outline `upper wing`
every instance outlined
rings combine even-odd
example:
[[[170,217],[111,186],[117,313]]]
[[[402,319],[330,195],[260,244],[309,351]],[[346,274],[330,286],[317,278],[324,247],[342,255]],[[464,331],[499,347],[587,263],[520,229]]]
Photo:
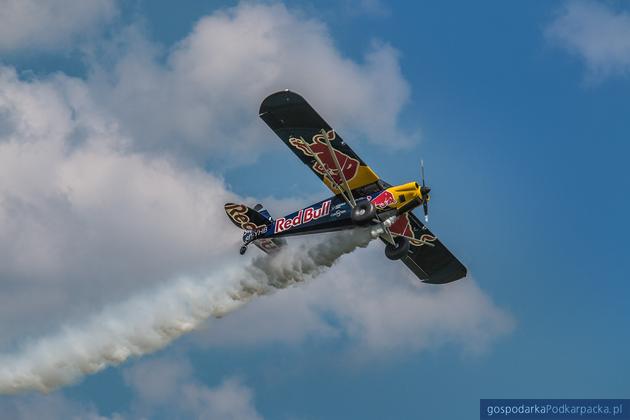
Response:
[[[440,284],[451,282],[465,277],[467,272],[466,268],[441,242],[427,227],[423,225],[413,213],[407,212],[399,217],[390,228],[393,235],[403,235],[410,238],[410,253],[401,260],[425,283]]]
[[[351,190],[375,183],[380,178],[354,152],[342,139],[300,95],[287,90],[275,93],[267,97],[261,104],[259,115],[265,122],[297,156],[301,160],[337,195],[342,191],[336,187],[342,185],[342,179],[324,138],[324,133],[331,144],[340,167]],[[325,174],[331,175],[337,186],[328,179]]]

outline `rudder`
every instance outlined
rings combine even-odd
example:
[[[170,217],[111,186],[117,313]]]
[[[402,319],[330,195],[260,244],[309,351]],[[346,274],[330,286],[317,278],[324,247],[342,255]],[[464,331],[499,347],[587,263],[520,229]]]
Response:
[[[242,204],[227,203],[223,206],[227,215],[236,226],[246,231],[258,229],[271,225],[274,221],[269,213],[261,204],[257,204],[254,209],[248,207]],[[282,246],[286,244],[285,240],[278,238],[262,238],[254,240],[253,244],[266,253],[270,253],[277,252]]]
[[[227,215],[236,226],[244,230],[254,230],[258,228],[261,228],[271,223],[265,216],[257,211],[242,204],[226,203],[224,209]]]

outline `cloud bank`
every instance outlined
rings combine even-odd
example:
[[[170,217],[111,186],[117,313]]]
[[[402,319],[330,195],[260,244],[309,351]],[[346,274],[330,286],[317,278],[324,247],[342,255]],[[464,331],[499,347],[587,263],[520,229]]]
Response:
[[[398,52],[384,43],[372,45],[360,63],[344,56],[335,46],[327,28],[323,23],[290,11],[283,4],[261,5],[244,3],[236,7],[201,18],[189,35],[167,52],[149,42],[134,27],[124,33],[125,46],[113,52],[115,64],[112,70],[109,64],[111,57],[105,60],[105,68],[95,60],[89,83],[91,90],[117,118],[133,140],[137,150],[148,152],[165,151],[185,158],[235,164],[254,160],[261,150],[280,145],[269,145],[269,130],[257,120],[258,107],[264,97],[276,91],[290,89],[304,95],[315,108],[347,138],[353,137],[355,142],[365,140],[395,148],[417,140],[417,136],[402,131],[398,124],[399,115],[410,94],[410,89],[400,70]]]
[[[61,76],[47,80],[23,81],[9,68],[0,69],[0,118],[3,130],[0,134],[0,247],[0,276],[3,280],[0,298],[0,344],[9,345],[18,337],[30,336],[52,327],[62,318],[78,315],[156,283],[174,277],[185,269],[187,274],[205,271],[228,249],[234,249],[239,239],[226,220],[222,207],[223,202],[235,199],[225,188],[221,180],[198,168],[178,166],[165,158],[146,157],[128,150],[126,138],[120,134],[117,122],[100,112],[81,81]]]
[[[366,63],[357,63],[344,57],[333,44],[323,23],[306,19],[280,5],[243,5],[202,18],[190,35],[173,48],[163,63],[150,54],[157,49],[134,30],[121,34],[122,51],[114,51],[108,68],[101,60],[84,80],[59,74],[43,78],[20,78],[12,68],[0,67],[0,229],[2,292],[0,296],[0,345],[10,348],[25,337],[33,337],[58,325],[61,319],[72,318],[177,275],[205,273],[217,261],[229,260],[239,239],[223,214],[222,203],[239,199],[226,189],[221,177],[190,161],[205,161],[230,155],[253,159],[259,149],[268,148],[270,133],[255,115],[261,98],[278,88],[296,84],[325,113],[358,130],[376,124],[378,130],[397,132],[396,119],[409,90],[399,71],[396,53],[388,46],[375,47]],[[388,104],[376,120],[371,113],[374,102]],[[265,132],[263,141],[247,133]],[[217,45],[218,38],[229,41],[229,47]],[[292,38],[286,32],[300,28]],[[302,69],[304,59],[313,64]],[[312,46],[307,53],[300,43]]]
[[[167,51],[147,41],[135,27],[123,32],[109,56],[90,60],[90,73],[82,79],[56,75],[40,78],[19,77],[14,68],[0,67],[0,247],[0,343],[9,379],[17,372],[34,372],[28,386],[46,390],[160,346],[184,332],[199,326],[204,317],[221,310],[221,305],[200,310],[196,294],[222,284],[216,277],[244,264],[237,254],[240,235],[223,214],[222,203],[239,200],[207,162],[223,160],[235,165],[254,158],[270,143],[268,129],[257,119],[258,104],[265,95],[287,86],[301,93],[347,138],[396,147],[414,138],[398,127],[398,117],[411,92],[400,70],[398,52],[384,44],[374,44],[361,62],[351,60],[336,48],[325,25],[279,5],[243,5],[202,18],[187,37]],[[312,336],[349,340],[351,348],[367,348],[372,355],[418,350],[450,342],[476,352],[510,329],[513,321],[472,282],[467,281],[437,289],[410,286],[406,267],[387,262],[376,245],[349,258],[306,287],[298,287],[263,298],[198,332],[194,341],[201,346],[259,345],[272,342],[299,343]],[[78,340],[91,342],[86,348],[75,346],[75,364],[60,372],[47,368],[59,360],[47,348],[61,355]],[[124,325],[128,319],[141,319],[150,336],[135,342]],[[27,356],[42,363],[26,365],[9,355],[22,348]],[[265,315],[282,327],[270,329],[258,322]],[[182,316],[163,318],[161,309],[174,307]],[[222,302],[235,302],[225,288]],[[198,401],[206,399],[204,392],[195,394]],[[166,281],[187,278],[169,285]],[[375,115],[374,103],[381,107]],[[134,318],[141,311],[146,317]]]
[[[0,52],[11,52],[25,49],[34,50],[61,50],[67,48],[80,37],[85,37],[98,31],[117,14],[117,6],[115,0],[3,0],[0,6]]]
[[[187,360],[180,358],[158,358],[140,362],[125,370],[124,375],[125,382],[138,397],[128,417],[133,418],[153,418],[157,416],[175,418],[183,417],[219,419],[258,420],[262,418],[255,408],[253,391],[245,385],[241,379],[237,377],[224,378],[216,387],[205,386],[194,379],[193,368]],[[155,381],[156,376],[161,381]]]
[[[193,367],[185,357],[162,357],[139,361],[124,369],[123,374],[124,385],[133,397],[132,405],[123,411],[111,413],[105,416],[92,404],[81,402],[65,397],[59,393],[44,396],[38,395],[14,396],[10,398],[0,396],[0,410],[5,418],[26,420],[57,419],[113,420],[159,418],[167,419],[180,418],[196,418],[250,420],[258,420],[262,418],[256,409],[254,392],[241,378],[232,376],[224,377],[215,386],[209,386],[198,381],[195,377]]]

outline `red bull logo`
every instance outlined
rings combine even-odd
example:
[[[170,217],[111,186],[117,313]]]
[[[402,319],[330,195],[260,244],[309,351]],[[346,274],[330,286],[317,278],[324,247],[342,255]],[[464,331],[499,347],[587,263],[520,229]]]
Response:
[[[386,190],[381,192],[378,196],[371,200],[377,209],[381,210],[386,208],[391,205],[396,203],[394,196],[391,192]]]
[[[422,234],[419,239],[415,237],[413,230],[408,218],[407,214],[402,214],[390,228],[391,234],[397,235],[404,236],[408,238],[412,246],[419,247],[427,244],[428,243],[433,242],[437,239],[435,236],[428,234]]]
[[[289,218],[278,218],[275,223],[274,233],[279,233],[312,221],[328,215],[330,211],[331,200],[327,200],[318,208],[310,207],[299,211],[295,217]]]
[[[341,185],[343,180],[335,164],[334,159],[329,150],[323,134],[315,134],[312,139],[312,143],[307,143],[301,139],[292,137],[288,140],[290,144],[301,151],[306,156],[316,156],[320,159],[313,164],[312,169],[321,175],[330,174],[337,184]],[[356,176],[360,163],[357,159],[352,158],[339,150],[333,149],[338,162],[344,177],[349,182]],[[326,138],[332,142],[336,137],[334,130],[331,130],[326,133]],[[320,164],[319,161],[323,162],[323,168]]]

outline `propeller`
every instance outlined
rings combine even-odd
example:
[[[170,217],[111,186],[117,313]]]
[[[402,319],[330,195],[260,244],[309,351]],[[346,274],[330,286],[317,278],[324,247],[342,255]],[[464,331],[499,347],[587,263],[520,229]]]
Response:
[[[423,207],[425,219],[425,222],[429,223],[428,222],[428,202],[430,198],[429,193],[431,190],[431,188],[426,186],[425,182],[424,165],[423,160],[421,160],[421,168],[422,186],[420,190],[422,195],[423,201]]]

